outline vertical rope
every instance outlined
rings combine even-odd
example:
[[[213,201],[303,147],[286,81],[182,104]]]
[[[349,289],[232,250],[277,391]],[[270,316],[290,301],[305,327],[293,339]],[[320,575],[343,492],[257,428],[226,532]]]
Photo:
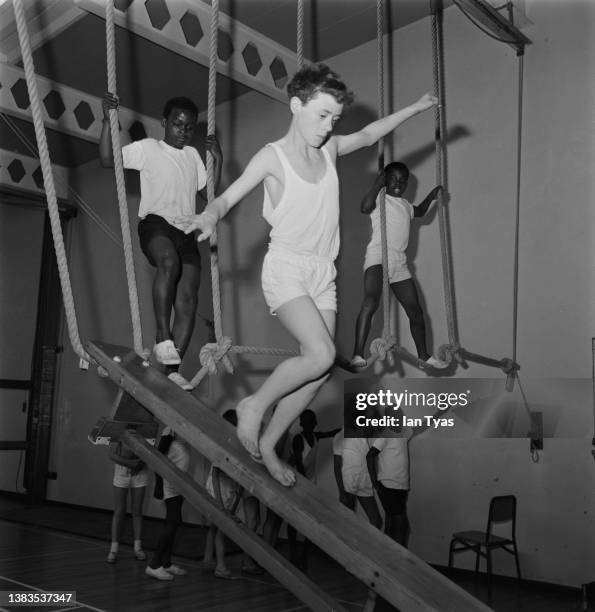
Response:
[[[36,80],[29,36],[27,29],[22,0],[13,0],[16,23],[30,101],[31,108],[48,207],[48,211],[54,243],[67,323],[68,334],[74,352],[86,363],[80,365],[88,365],[90,357],[82,346],[78,330],[78,326],[63,237],[55,186],[43,120],[43,113],[40,101]]]
[[[524,48],[518,52],[519,61],[518,68],[518,112],[517,119],[516,186],[515,223],[514,262],[513,297],[512,354],[512,360],[516,362],[517,355],[518,299],[518,287],[519,241],[520,207],[521,185],[521,170],[522,138],[523,116],[523,88],[524,66]]]
[[[458,337],[454,296],[454,285],[452,277],[452,271],[451,250],[449,238],[447,209],[444,200],[444,195],[448,193],[448,179],[446,149],[444,138],[446,132],[445,109],[445,101],[443,77],[444,68],[443,63],[443,49],[441,19],[441,13],[432,1],[432,36],[434,93],[438,100],[438,104],[435,110],[435,143],[436,181],[443,186],[443,192],[439,194],[437,205],[438,205],[440,240],[442,258],[443,280],[445,305],[449,342],[451,346],[458,346]]]
[[[304,0],[297,0],[297,40],[296,44],[297,54],[297,66],[298,70],[302,68],[304,64]]]
[[[117,109],[111,109],[109,115],[111,136],[119,211],[123,243],[126,274],[127,278],[129,301],[132,322],[134,349],[139,354],[144,354],[140,312],[135,272],[133,251],[129,220],[119,128]],[[106,46],[107,68],[107,88],[110,93],[117,95],[116,60],[115,51],[115,40],[114,7],[113,0],[107,0],[106,5]]]
[[[379,208],[381,228],[381,241],[383,276],[383,337],[391,336],[390,297],[390,287],[388,271],[388,252],[386,218],[386,196],[384,191],[382,204]],[[384,66],[383,15],[384,5],[383,0],[377,0],[376,5],[377,49],[378,112],[379,118],[383,117],[385,113],[384,106]],[[378,143],[378,163],[379,171],[383,170],[384,166],[384,138],[381,138]]]
[[[215,130],[216,87],[217,67],[218,24],[219,8],[219,0],[212,0],[211,7],[210,41],[209,52],[208,102],[207,117],[207,131],[209,135],[214,134]],[[223,337],[222,326],[220,283],[217,248],[217,235],[216,228],[210,238],[211,279],[213,303],[214,329],[217,342],[221,341]],[[212,154],[207,151],[207,195],[209,204],[215,197],[214,172],[214,166]]]

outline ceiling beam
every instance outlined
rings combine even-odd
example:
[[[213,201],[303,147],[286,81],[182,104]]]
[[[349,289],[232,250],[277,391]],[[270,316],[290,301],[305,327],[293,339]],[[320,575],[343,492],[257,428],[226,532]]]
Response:
[[[261,34],[220,12],[217,72],[279,101],[286,102],[285,85],[298,66],[296,54]],[[161,0],[150,2],[143,0],[131,0],[126,10],[115,10],[115,24],[204,66],[209,66],[209,38],[211,15],[211,6],[200,0]],[[74,0],[78,6],[105,19],[105,0]]]
[[[7,186],[11,188],[15,188],[21,191],[31,192],[45,195],[43,180],[39,159],[32,157],[21,155],[8,150],[0,149],[0,186]],[[64,167],[52,164],[52,168],[56,185],[56,194],[59,199],[68,199],[68,169]]]
[[[37,75],[37,84],[44,114],[44,124],[49,128],[93,142],[99,142],[103,114],[101,98],[93,96]],[[31,121],[31,112],[24,70],[9,64],[0,64],[0,111]],[[128,108],[120,107],[118,114],[121,127],[120,134],[122,145],[143,137],[163,138],[163,129],[159,120],[138,113]]]
[[[32,52],[72,25],[87,13],[74,5],[73,0],[45,0],[44,4],[37,2],[33,3],[29,0],[26,3],[25,14],[29,32]],[[18,63],[21,59],[21,51],[14,21],[14,15],[11,4],[7,3],[8,10],[0,14],[0,22],[6,25],[0,29],[0,53],[3,61],[13,64]],[[1,12],[4,7],[0,7]]]

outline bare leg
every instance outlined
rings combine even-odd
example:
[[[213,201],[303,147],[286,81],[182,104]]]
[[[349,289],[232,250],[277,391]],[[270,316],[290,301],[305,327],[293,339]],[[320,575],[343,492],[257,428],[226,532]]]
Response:
[[[367,497],[357,496],[357,500],[358,500],[362,508],[366,514],[371,524],[379,529],[382,527],[382,520],[376,501],[374,497]]]
[[[217,529],[215,537],[216,564],[216,571],[225,573],[228,571],[225,562],[225,537],[223,532],[219,529]]]
[[[281,362],[256,393],[242,400],[237,406],[238,422],[237,435],[244,446],[252,455],[259,456],[259,436],[262,419],[267,409],[279,401],[279,405],[265,433],[265,449],[270,450],[268,470],[279,472],[279,465],[273,466],[270,457],[270,453],[274,454],[273,447],[282,434],[307,405],[316,391],[309,390],[304,396],[306,403],[293,403],[294,409],[280,409],[282,397],[285,403],[294,392],[302,391],[306,384],[321,378],[333,365],[335,354],[333,338],[335,323],[335,313],[331,311],[319,311],[310,297],[300,296],[281,306],[277,312],[280,321],[300,344],[301,355]],[[285,484],[290,486],[289,478],[280,474],[273,476]]]
[[[420,303],[416,285],[412,278],[391,284],[391,288],[395,296],[404,309],[409,320],[411,334],[415,344],[417,353],[419,358],[425,361],[431,356],[427,351],[426,338],[426,330],[424,314]]]
[[[174,307],[174,319],[172,332],[175,345],[179,352],[181,359],[187,348],[194,329],[198,299],[198,293],[200,281],[200,270],[198,259],[196,263],[182,262],[182,270],[176,293]]]
[[[131,488],[131,507],[133,526],[134,541],[141,541],[142,539],[143,504],[145,495],[146,487]]]
[[[121,535],[126,512],[127,499],[128,493],[128,488],[113,486],[114,496],[114,511],[112,521],[111,535],[112,543],[119,543]]]
[[[383,274],[381,265],[374,265],[366,269],[364,275],[364,296],[360,310],[356,322],[355,339],[353,356],[359,355],[363,357],[366,343],[370,329],[372,318],[378,308],[382,289]]]
[[[158,343],[172,338],[170,327],[170,319],[175,297],[177,285],[181,270],[181,262],[172,242],[164,236],[158,235],[151,240],[148,246],[148,252],[156,266],[156,270],[152,290],[154,311],[156,323],[156,339]]]

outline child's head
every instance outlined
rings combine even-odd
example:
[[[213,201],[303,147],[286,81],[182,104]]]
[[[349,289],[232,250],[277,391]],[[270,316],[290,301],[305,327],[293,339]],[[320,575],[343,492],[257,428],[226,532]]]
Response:
[[[339,105],[349,105],[353,100],[353,94],[347,88],[344,82],[340,79],[338,74],[333,71],[325,64],[320,63],[306,66],[296,72],[287,86],[287,90],[289,98],[297,97],[304,104],[308,103],[317,93],[323,93],[331,95]]]
[[[222,416],[222,418],[229,422],[231,424],[235,427],[237,427],[237,414],[235,410],[233,409],[228,409]]]
[[[304,67],[295,74],[287,86],[291,109],[297,130],[308,144],[318,148],[325,142],[343,111],[343,106],[351,103],[353,96],[336,73],[324,64],[317,64]]]
[[[398,197],[402,196],[407,187],[410,173],[408,168],[403,162],[392,162],[387,165],[384,170],[385,177],[386,191],[387,195]]]
[[[163,111],[163,116],[161,122],[165,129],[164,140],[167,144],[175,148],[182,148],[191,141],[196,126],[198,115],[198,110],[195,104],[190,99],[183,97],[177,97],[168,100],[165,105]]]
[[[300,416],[300,423],[301,427],[305,430],[309,430],[313,431],[317,424],[317,419],[315,413],[310,409],[305,409]]]

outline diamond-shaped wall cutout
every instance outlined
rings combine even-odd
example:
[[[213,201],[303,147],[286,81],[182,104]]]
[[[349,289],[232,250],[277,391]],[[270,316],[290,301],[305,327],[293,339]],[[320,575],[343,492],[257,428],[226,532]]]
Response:
[[[20,79],[12,86],[11,90],[16,104],[18,108],[25,109],[29,107],[30,103],[28,91],[27,86],[25,79]]]
[[[180,20],[180,24],[187,44],[195,47],[204,35],[199,19],[194,14],[189,11],[187,11]]]
[[[21,161],[15,158],[7,167],[8,172],[11,178],[14,183],[19,183],[25,175],[26,173],[25,169]]]
[[[154,28],[161,30],[167,24],[171,17],[166,4],[165,0],[146,0],[145,5],[150,21]]]
[[[232,55],[234,51],[234,49],[231,37],[228,33],[220,29],[218,31],[218,48],[217,50],[218,56],[222,61],[227,62]]]
[[[114,0],[114,7],[118,10],[122,12],[126,12],[130,6],[132,4],[133,0]]]
[[[39,189],[44,189],[44,186],[43,173],[40,165],[32,174],[32,177],[36,185]]]
[[[43,101],[49,116],[56,121],[66,110],[60,94],[53,89],[44,99]]]
[[[141,121],[135,120],[131,125],[129,129],[129,133],[130,137],[133,142],[147,138],[147,134],[144,126]]]
[[[270,71],[275,85],[278,89],[282,89],[287,83],[288,77],[287,71],[283,62],[279,57],[276,57],[270,65]]]
[[[242,52],[242,55],[247,69],[250,75],[255,76],[259,72],[263,65],[259,54],[257,49],[255,45],[251,43],[248,43]]]
[[[77,121],[82,130],[87,130],[94,121],[94,116],[91,109],[90,105],[85,101],[81,101],[74,110],[74,114]]]

